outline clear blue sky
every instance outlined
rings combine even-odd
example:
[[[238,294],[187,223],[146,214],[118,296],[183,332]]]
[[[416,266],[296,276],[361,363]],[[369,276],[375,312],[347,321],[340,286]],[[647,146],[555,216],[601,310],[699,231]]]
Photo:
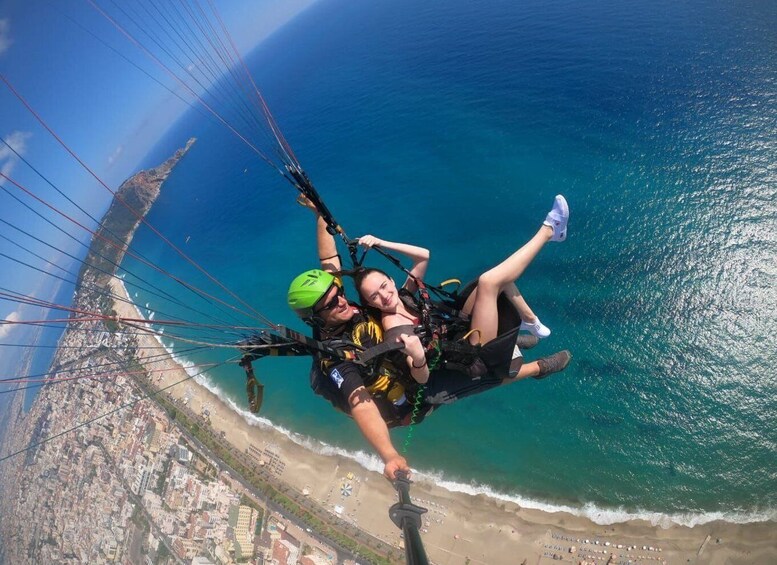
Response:
[[[174,90],[181,88],[93,8],[87,0],[4,0],[0,5],[0,72],[78,155],[114,189],[137,168],[139,161],[189,107],[92,36],[90,31]],[[4,84],[0,82],[0,135],[64,192],[95,215],[102,214],[112,196],[75,162],[31,115]],[[245,54],[316,0],[214,0],[241,53]],[[20,226],[47,242],[55,242],[73,253],[78,245],[68,241],[44,221],[23,208],[0,189],[0,219]],[[53,280],[0,256],[0,286],[50,299],[54,287]],[[0,170],[40,196],[61,203],[63,199],[0,142]],[[20,242],[54,263],[69,266],[57,252],[24,237],[5,224],[0,224],[0,252],[46,267],[45,263],[16,248],[8,239]],[[0,320],[25,316],[17,304],[0,301]],[[0,325],[0,340],[10,338],[10,326]],[[97,4],[115,12],[115,4],[107,0],[94,0]],[[21,194],[6,181],[0,183],[15,194]]]

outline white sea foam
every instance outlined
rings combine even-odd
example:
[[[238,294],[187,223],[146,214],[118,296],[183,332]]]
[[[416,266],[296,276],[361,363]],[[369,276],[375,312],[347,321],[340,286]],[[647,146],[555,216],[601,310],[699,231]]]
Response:
[[[174,351],[171,346],[166,345],[161,339],[161,335],[164,334],[165,328],[159,328],[153,336],[173,359],[184,367],[189,372],[186,366],[188,364],[189,368],[193,364],[183,359],[176,358]],[[130,301],[138,317],[149,321],[143,324],[149,329],[153,329],[149,322],[153,319],[155,312],[148,309],[149,305],[147,302],[145,306],[150,315],[148,316],[144,315],[139,306],[134,301],[130,300]],[[122,278],[119,278],[118,283],[122,288],[125,296],[129,297],[130,295]],[[137,297],[137,293],[135,293],[134,297]]]
[[[468,484],[447,480],[442,472],[426,473],[420,470],[417,475],[423,476],[446,490],[473,495],[484,495],[496,500],[515,503],[521,507],[539,510],[550,513],[563,512],[586,518],[599,525],[608,525],[626,522],[632,520],[644,520],[655,526],[667,528],[673,525],[681,525],[691,527],[718,520],[740,524],[756,522],[773,521],[777,520],[777,509],[742,513],[735,512],[679,513],[670,514],[641,509],[629,510],[622,508],[603,508],[591,503],[580,506],[573,506],[542,501],[515,494],[501,493],[488,485]]]
[[[154,335],[155,338],[175,362],[179,364],[189,376],[194,378],[194,380],[200,384],[204,384],[203,382],[202,369],[185,357],[176,354],[172,344],[166,344],[160,335]]]

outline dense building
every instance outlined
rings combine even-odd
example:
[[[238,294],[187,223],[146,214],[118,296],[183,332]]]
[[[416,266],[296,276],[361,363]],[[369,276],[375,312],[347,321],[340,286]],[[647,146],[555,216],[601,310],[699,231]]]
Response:
[[[253,544],[256,525],[256,512],[253,508],[243,505],[231,507],[229,511],[229,524],[232,529],[235,553],[235,559],[251,558],[254,554]]]

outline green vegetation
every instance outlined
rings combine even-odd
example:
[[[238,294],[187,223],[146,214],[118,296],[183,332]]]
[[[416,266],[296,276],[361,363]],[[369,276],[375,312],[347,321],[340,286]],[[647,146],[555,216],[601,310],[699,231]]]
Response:
[[[171,554],[167,547],[164,543],[160,543],[157,550],[156,558],[154,563],[158,564],[162,564],[167,562],[171,556]]]
[[[165,485],[166,479],[169,473],[170,468],[172,464],[172,459],[168,457],[165,462],[161,473],[158,478],[155,486],[152,490],[154,493],[160,496],[163,494]]]
[[[131,522],[137,527],[146,533],[150,530],[150,526],[144,515],[140,505],[135,505],[131,518]]]
[[[119,324],[113,319],[105,319],[104,323],[107,329],[111,333],[115,333],[119,328]],[[110,317],[114,318],[118,316],[117,312],[115,310],[111,309],[106,315]]]
[[[144,378],[148,379],[149,375],[146,369],[136,358],[133,357],[127,360],[126,367],[128,373]]]

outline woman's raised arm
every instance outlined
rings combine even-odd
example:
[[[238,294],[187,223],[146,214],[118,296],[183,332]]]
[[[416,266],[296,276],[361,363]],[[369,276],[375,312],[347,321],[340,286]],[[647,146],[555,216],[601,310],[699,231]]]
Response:
[[[418,288],[414,278],[423,281],[425,275],[427,270],[430,257],[430,251],[425,248],[408,244],[392,242],[380,239],[372,235],[366,235],[358,238],[358,243],[366,248],[379,247],[388,251],[394,251],[406,256],[412,260],[413,264],[409,271],[411,275],[405,282],[403,286],[410,292],[415,292]]]

